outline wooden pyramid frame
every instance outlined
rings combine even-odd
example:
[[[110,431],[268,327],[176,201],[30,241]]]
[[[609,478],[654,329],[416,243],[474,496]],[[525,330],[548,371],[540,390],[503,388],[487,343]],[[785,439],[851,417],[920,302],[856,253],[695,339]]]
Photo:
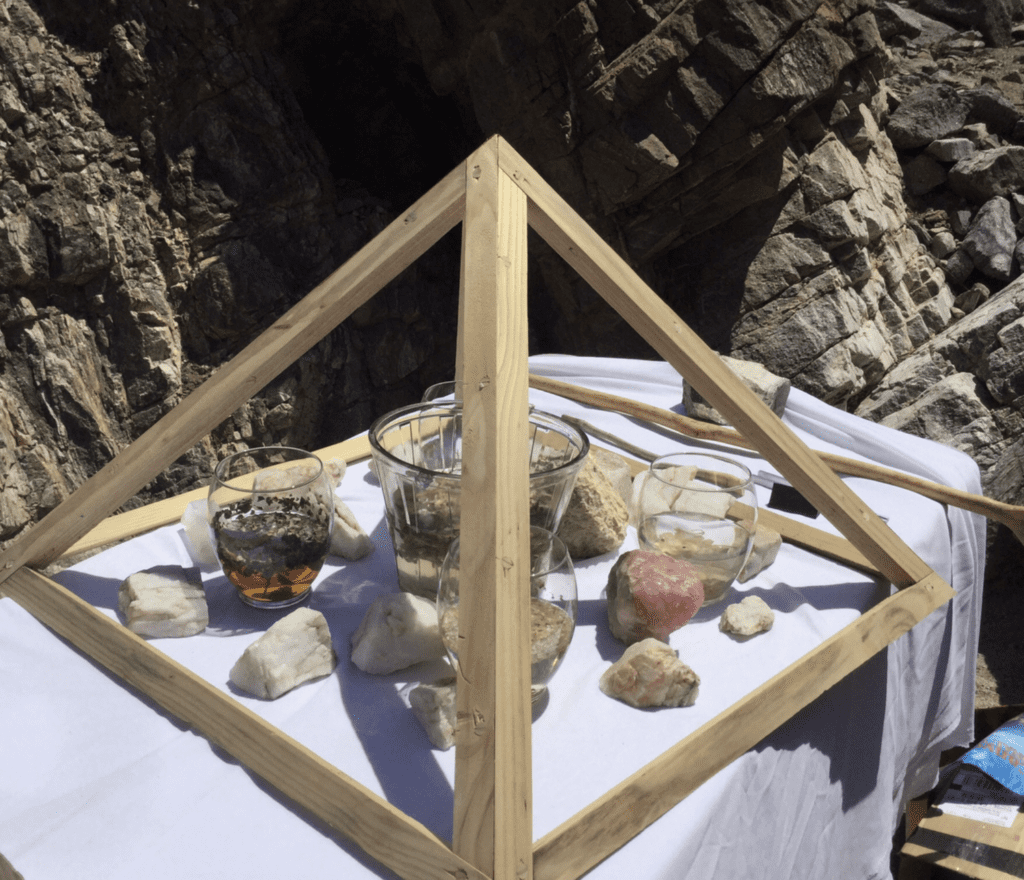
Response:
[[[405,878],[575,880],[825,691],[952,597],[953,591],[775,416],[503,139],[494,136],[335,272],[0,556],[0,595],[10,596],[42,622],[215,743],[380,862]],[[461,609],[473,638],[459,655],[466,669],[458,690],[454,838],[451,845],[123,627],[34,569],[58,558],[426,251],[460,221],[463,225],[458,374],[464,383],[465,436],[463,546],[479,587]],[[527,228],[532,227],[866,556],[899,590],[541,839],[533,842],[527,597],[528,561],[522,536],[528,526],[528,491],[524,449],[528,404],[526,289]],[[134,524],[119,534],[141,533],[160,519],[121,513]]]

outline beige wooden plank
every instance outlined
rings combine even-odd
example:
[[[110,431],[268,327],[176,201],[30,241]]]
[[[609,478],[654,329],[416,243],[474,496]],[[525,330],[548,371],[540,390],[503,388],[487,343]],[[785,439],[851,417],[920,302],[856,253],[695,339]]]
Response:
[[[106,518],[57,558],[69,557],[94,550],[179,521],[189,503],[206,498],[209,490],[203,487]],[[350,464],[370,457],[370,448],[367,434],[363,434],[315,451],[322,460],[341,459]]]
[[[594,232],[544,180],[508,147],[502,149],[503,167],[530,198],[529,224],[667,361],[673,365],[769,461],[881,571],[899,587],[915,583],[927,576],[931,569],[878,518],[876,514],[768,409],[697,335],[641,280],[622,258]]]
[[[534,877],[538,880],[574,880],[619,848],[712,776],[759,742],[764,737],[952,597],[954,591],[934,572],[925,579],[892,595],[677,744],[535,843]]]
[[[53,560],[146,485],[166,467],[231,414],[429,248],[461,219],[465,189],[464,173],[457,168],[216,373],[13,544],[0,559],[0,576],[25,564],[41,565]]]
[[[239,703],[84,601],[51,580],[24,567],[0,585],[0,595],[8,595],[46,625],[122,679],[218,745],[303,808],[357,844],[363,850],[404,878],[448,880],[455,876],[485,880],[485,876],[457,856],[431,832]]]
[[[532,875],[532,838],[529,580],[528,405],[526,295],[526,199],[498,169],[497,144],[493,139],[467,160],[466,214],[463,227],[463,364],[459,373],[464,382],[460,605],[460,641],[457,705],[454,835],[454,851],[497,880],[528,880]]]

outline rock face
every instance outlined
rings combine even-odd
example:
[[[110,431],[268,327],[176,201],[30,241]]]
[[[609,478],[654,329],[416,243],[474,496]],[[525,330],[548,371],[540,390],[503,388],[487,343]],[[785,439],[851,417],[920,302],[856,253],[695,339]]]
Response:
[[[62,0],[0,3],[0,432],[0,542],[15,537],[155,421],[391,220],[391,208],[360,185],[335,176],[289,85],[289,74],[271,48],[289,4],[207,3],[183,6],[149,2],[88,8]],[[394,286],[388,299],[365,308],[261,392],[150,487],[149,497],[190,488],[207,477],[218,457],[238,448],[270,441],[311,448],[356,432],[383,409],[406,403],[422,389],[415,371],[452,348],[448,328],[454,325],[455,295],[434,296],[428,305],[415,293],[421,273],[456,272],[457,253],[448,247]],[[435,314],[446,334],[417,333],[427,314]],[[374,356],[383,344],[390,357]]]
[[[79,4],[64,0],[7,0],[0,8],[0,413],[0,543],[17,536],[239,350],[493,132],[505,136],[714,348],[766,368],[827,401],[872,417],[897,419],[890,394],[908,404],[900,424],[979,453],[992,492],[1020,501],[1013,456],[1022,410],[1010,353],[1017,351],[1011,312],[985,311],[990,351],[954,355],[950,338],[1020,272],[1024,87],[1013,47],[1024,11],[1019,0],[832,0],[647,2],[550,0],[463,4],[390,0],[248,2]],[[454,235],[307,353],[149,486],[139,501],[196,486],[224,453],[271,440],[310,448],[343,438],[452,373],[459,242]],[[645,356],[650,348],[547,248],[531,242],[531,344],[534,351]],[[942,382],[926,389],[904,364],[918,352],[940,352]]]

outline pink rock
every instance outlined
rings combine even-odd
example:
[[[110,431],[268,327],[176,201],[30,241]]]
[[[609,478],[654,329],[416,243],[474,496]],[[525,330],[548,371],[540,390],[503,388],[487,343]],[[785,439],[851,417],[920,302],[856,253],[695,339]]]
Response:
[[[607,586],[607,611],[610,629],[615,637],[628,644],[650,637],[666,642],[671,633],[682,626],[699,610],[704,600],[704,586],[695,567],[688,562],[650,550],[633,550],[622,554],[611,570]]]

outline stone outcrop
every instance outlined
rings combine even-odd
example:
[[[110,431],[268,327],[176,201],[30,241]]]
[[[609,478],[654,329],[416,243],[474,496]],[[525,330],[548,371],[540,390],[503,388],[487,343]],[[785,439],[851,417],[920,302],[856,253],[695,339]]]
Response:
[[[0,543],[14,537],[202,382],[492,132],[504,135],[709,343],[723,353],[754,361],[825,400],[977,452],[992,491],[1019,500],[1012,459],[1021,409],[1014,363],[1018,318],[989,304],[1014,301],[1021,256],[1024,83],[1011,62],[988,77],[988,55],[1020,38],[1021,2],[818,0],[753,3],[736,0],[533,0],[463,4],[369,0],[349,3],[223,0],[183,6],[136,0],[84,6],[65,0],[4,0],[0,5],[0,420]],[[451,373],[459,241],[451,236],[169,468],[143,499],[197,486],[224,453],[270,440],[312,447],[342,438]],[[531,346],[537,351],[644,356],[652,352],[555,254],[531,240]],[[914,375],[922,353],[941,351],[950,367],[926,387]],[[951,339],[972,333],[992,349],[954,357]]]
[[[269,47],[288,4],[251,8],[245,3],[216,2],[181,6],[150,2],[90,6],[56,1],[5,0],[0,6],[0,418],[0,541],[12,538],[97,470],[384,226],[394,210],[359,184],[335,176],[289,85],[289,73]],[[421,277],[456,273],[457,249],[448,247],[394,284],[388,298],[365,307],[160,477],[148,491],[149,498],[189,488],[208,477],[217,458],[237,448],[273,441],[304,447],[322,445],[360,430],[381,410],[410,401],[423,388],[414,372],[435,361],[451,363],[454,295],[420,298]],[[416,334],[428,314],[445,326],[445,334]]]

